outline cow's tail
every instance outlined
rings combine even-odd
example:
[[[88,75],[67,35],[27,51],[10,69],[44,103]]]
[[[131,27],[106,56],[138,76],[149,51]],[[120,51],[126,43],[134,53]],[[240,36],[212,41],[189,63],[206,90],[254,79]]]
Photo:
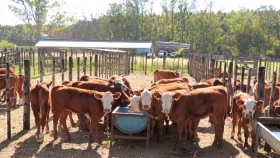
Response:
[[[218,89],[220,93],[222,93],[225,98],[224,101],[225,99],[224,108],[224,119],[228,118],[227,117],[228,105],[227,106],[228,102],[228,96],[227,92],[225,88],[221,88],[223,89]]]

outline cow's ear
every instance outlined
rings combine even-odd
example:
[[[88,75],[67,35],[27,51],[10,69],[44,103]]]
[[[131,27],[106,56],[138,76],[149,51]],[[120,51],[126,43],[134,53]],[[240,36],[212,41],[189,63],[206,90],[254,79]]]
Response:
[[[133,91],[133,94],[137,96],[140,96],[140,92],[138,91]]]
[[[127,80],[124,76],[122,79],[122,80],[124,83],[128,81]]]
[[[161,94],[157,91],[156,90],[153,94],[154,97],[158,100],[162,99],[161,98]]]
[[[257,102],[256,100],[256,105],[258,106],[262,106],[264,102],[262,100],[258,100]]]
[[[114,84],[114,80],[110,79],[108,80],[109,84]]]
[[[52,81],[50,81],[47,85],[48,89],[52,83]]]
[[[37,84],[39,84],[39,81],[37,79]]]
[[[279,106],[279,102],[277,101],[275,101],[273,105],[275,106]]]
[[[94,95],[96,99],[101,100],[102,100],[102,95],[99,93],[95,93]]]
[[[239,99],[235,102],[239,105],[243,105],[245,103],[240,99]]]
[[[181,93],[175,93],[173,96],[174,100],[177,101],[180,99],[181,95]]]
[[[115,92],[117,93],[113,94],[113,98],[116,100],[120,98],[121,94],[120,92]]]

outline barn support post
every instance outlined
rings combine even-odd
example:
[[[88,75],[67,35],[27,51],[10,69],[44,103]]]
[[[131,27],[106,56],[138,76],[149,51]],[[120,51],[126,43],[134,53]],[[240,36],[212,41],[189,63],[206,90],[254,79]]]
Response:
[[[65,69],[64,64],[64,59],[61,59],[61,67],[62,75],[61,73],[62,77],[61,75],[62,83],[64,80],[64,70],[65,72],[64,67]]]
[[[40,82],[43,82],[43,61],[40,61],[39,63],[39,67],[40,69],[39,68],[40,76]]]
[[[23,122],[23,129],[30,129],[30,60],[24,60],[24,72],[25,70],[24,76],[25,74],[24,81],[24,101],[23,106],[24,104]]]
[[[72,81],[72,73],[73,63],[73,59],[71,55],[69,58],[69,81]]]
[[[273,109],[274,98],[275,94],[276,84],[276,74],[277,76],[276,71],[273,72],[272,86],[270,95],[269,104],[268,116],[271,117],[272,117]]]
[[[130,59],[129,61],[131,53],[132,52],[127,52],[126,55],[127,60],[126,58],[127,63],[127,67],[126,68],[128,76],[130,73]]]
[[[80,57],[77,57],[77,81],[79,81],[80,75]]]
[[[82,59],[84,59],[83,64],[83,69],[84,75],[86,75],[86,71],[87,61],[87,57],[86,56]]]
[[[120,67],[121,61],[121,54],[119,52],[118,57],[118,64],[119,62],[118,67],[118,75],[121,75],[121,65]]]
[[[92,54],[90,57],[90,64],[89,62],[90,66],[90,76],[92,76]]]
[[[277,64],[277,68],[278,76],[278,82],[280,82],[280,70],[279,65],[280,67],[280,62],[278,58],[277,62],[278,60]]]
[[[10,88],[10,64],[8,63],[6,63],[6,94],[7,110],[7,138],[10,139],[11,137],[11,109],[10,111],[11,107]]]
[[[94,75],[97,76],[98,72],[98,55],[93,56],[95,57],[94,61],[95,59],[94,63],[95,65],[94,66],[95,70],[94,71]]]
[[[55,59],[53,59],[52,66],[52,86],[55,86]]]
[[[228,71],[228,75],[227,90],[227,94],[228,92],[227,99],[228,103],[227,104],[227,113],[229,114],[231,110],[231,96],[234,94],[231,94],[232,90],[231,80],[232,76],[233,66],[233,62],[230,62]]]
[[[246,93],[248,93],[249,95],[250,87],[252,88],[254,88],[250,86],[251,80],[252,68],[249,68],[248,71],[247,85],[246,89]]]
[[[244,76],[245,68],[246,67],[242,66],[241,75],[241,80],[240,91],[243,92]]]

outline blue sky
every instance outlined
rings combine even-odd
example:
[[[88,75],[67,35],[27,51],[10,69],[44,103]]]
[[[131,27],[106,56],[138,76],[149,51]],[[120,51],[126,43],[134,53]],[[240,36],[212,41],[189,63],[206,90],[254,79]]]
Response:
[[[67,4],[69,7],[69,14],[71,14],[78,18],[83,16],[84,15],[88,15],[91,13],[97,16],[107,11],[109,2],[110,3],[116,2],[118,3],[124,1],[122,0],[66,0]],[[255,9],[259,8],[262,5],[271,5],[276,8],[275,9],[279,10],[280,8],[280,0],[212,0],[213,2],[213,11],[221,10],[225,12],[228,12],[232,10],[238,10],[242,8]],[[21,21],[16,18],[9,10],[8,8],[8,4],[11,3],[11,0],[0,0],[0,25],[12,25],[21,24]],[[161,9],[160,5],[162,1],[163,0],[154,0],[154,9],[153,9],[156,13],[160,13]],[[208,2],[211,0],[199,0],[199,4],[198,5],[199,9],[204,9],[205,7],[205,1]]]

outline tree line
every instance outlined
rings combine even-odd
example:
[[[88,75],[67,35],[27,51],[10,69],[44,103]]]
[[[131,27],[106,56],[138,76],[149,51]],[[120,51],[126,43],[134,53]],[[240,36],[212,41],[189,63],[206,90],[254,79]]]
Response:
[[[275,10],[273,6],[261,6],[257,9],[251,10],[244,8],[237,11],[226,12],[220,11],[216,12],[212,11],[213,4],[211,0],[206,6],[204,10],[197,10],[197,0],[186,1],[184,0],[173,0],[169,2],[162,0],[161,4],[162,10],[162,14],[155,14],[153,0],[127,0],[121,3],[112,3],[106,13],[102,14],[97,17],[90,15],[78,20],[72,16],[68,16],[66,12],[60,12],[51,20],[47,20],[48,7],[60,8],[62,4],[56,3],[49,5],[49,1],[41,0],[39,4],[32,3],[35,16],[27,15],[30,13],[26,11],[26,17],[21,17],[26,21],[24,25],[8,26],[0,26],[0,40],[4,40],[20,46],[25,46],[27,45],[34,46],[39,39],[39,35],[45,33],[50,38],[92,40],[90,39],[107,40],[114,40],[165,41],[186,43],[190,44],[190,48],[189,52],[196,53],[221,54],[234,55],[232,56],[242,55],[246,56],[251,55],[257,56],[274,55],[280,55],[280,10]],[[8,6],[16,15],[19,8],[13,6]],[[31,1],[25,0],[11,0],[14,1]],[[43,1],[46,4],[44,9]]]

